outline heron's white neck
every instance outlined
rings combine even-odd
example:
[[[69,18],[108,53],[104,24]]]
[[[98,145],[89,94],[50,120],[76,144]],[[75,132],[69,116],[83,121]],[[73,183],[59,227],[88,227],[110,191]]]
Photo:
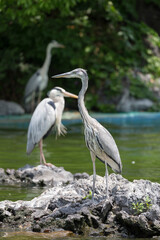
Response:
[[[78,98],[78,105],[80,113],[84,123],[87,122],[88,119],[88,121],[92,118],[89,115],[89,114],[85,106],[84,101],[84,96],[87,90],[88,86],[88,77],[86,73],[86,76],[82,77],[81,79],[82,83],[82,87],[79,93]]]
[[[51,54],[52,46],[48,45],[46,51],[46,57],[44,63],[42,67],[43,72],[47,74],[48,72],[51,60]]]
[[[58,98],[53,100],[55,104],[56,108],[56,126],[57,134],[60,135],[61,133],[61,125],[62,115],[64,108],[65,104],[64,97],[60,97]]]

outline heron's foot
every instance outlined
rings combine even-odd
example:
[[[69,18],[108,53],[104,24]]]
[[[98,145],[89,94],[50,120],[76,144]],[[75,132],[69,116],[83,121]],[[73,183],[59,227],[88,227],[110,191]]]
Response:
[[[51,163],[45,163],[44,165],[48,166],[49,167],[53,167],[53,164]]]
[[[49,163],[45,163],[47,162],[43,163],[43,165],[50,167],[53,167],[53,164]]]

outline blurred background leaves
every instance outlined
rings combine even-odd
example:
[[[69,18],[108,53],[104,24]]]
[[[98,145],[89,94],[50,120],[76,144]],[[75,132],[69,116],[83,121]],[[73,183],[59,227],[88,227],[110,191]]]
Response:
[[[95,1],[87,0],[16,0],[0,0],[0,54],[1,58],[0,65],[0,91],[1,99],[12,100],[21,104],[26,83],[35,70],[42,66],[45,56],[46,47],[49,42],[54,39],[65,45],[65,49],[54,49],[49,73],[49,77],[53,75],[80,67],[87,69],[89,77],[89,88],[86,97],[86,103],[88,108],[93,111],[110,112],[116,111],[116,106],[121,96],[126,83],[123,79],[127,76],[129,80],[129,87],[131,96],[138,98],[150,98],[159,104],[153,95],[151,84],[156,84],[160,74],[160,30],[159,26],[160,16],[160,5],[159,0],[135,0],[125,1],[115,0],[111,1],[105,0],[99,0]],[[47,91],[57,85],[77,94],[80,90],[81,84],[79,80],[63,80],[56,81],[50,80],[47,88],[44,93],[43,97],[45,97]],[[149,83],[144,82],[138,77],[137,72],[145,74],[151,74],[153,80]],[[70,101],[69,107],[75,108],[73,101]]]

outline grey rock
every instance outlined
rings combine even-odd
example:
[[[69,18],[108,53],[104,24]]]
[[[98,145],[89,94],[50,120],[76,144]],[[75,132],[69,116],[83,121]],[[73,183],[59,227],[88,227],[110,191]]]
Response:
[[[112,207],[112,204],[110,200],[108,199],[106,199],[104,203],[101,211],[102,213],[102,221],[104,222],[107,217],[108,214]]]
[[[5,176],[5,170],[2,168],[0,168],[0,181],[3,181],[3,179]]]
[[[124,89],[124,92],[119,102],[116,107],[117,111],[122,112],[139,111],[147,110],[148,109],[152,107],[154,103],[149,99],[137,99],[131,96],[130,95],[129,89],[125,88],[127,89]]]
[[[33,232],[41,232],[41,227],[37,224],[35,225],[34,226],[32,229]]]
[[[76,180],[81,179],[79,178],[85,179],[89,178],[89,173],[88,175],[85,171],[84,173],[78,173],[74,174],[74,179],[78,179]]]
[[[32,216],[34,220],[37,220],[45,216],[50,214],[52,212],[48,210],[35,210],[37,211],[33,212],[31,216]]]
[[[76,233],[81,234],[84,232],[85,224],[84,217],[82,215],[78,214],[73,214],[75,215],[68,215],[66,219],[65,218],[64,228],[65,230],[69,230]]]
[[[25,111],[24,110],[20,105],[14,102],[2,100],[0,100],[0,115],[19,115],[24,114]]]
[[[28,165],[24,167],[17,170],[11,169],[7,169],[5,172],[5,170],[1,168],[0,171],[0,183],[6,183],[12,185],[16,184],[28,186],[55,186],[61,184],[67,183],[73,181],[73,176],[70,172],[66,171],[62,167],[58,168],[55,166],[50,167],[42,165],[39,165],[35,167]]]
[[[27,164],[26,165],[18,169],[18,170],[22,171],[27,169],[34,168],[34,166]]]
[[[29,201],[20,201],[13,202],[8,200],[0,202],[0,220],[4,227],[13,226],[18,227],[21,221],[21,227],[26,225],[26,221],[28,221],[28,230],[40,232],[60,230],[69,230],[74,232],[74,233],[94,236],[101,235],[105,236],[130,237],[147,237],[160,236],[160,184],[151,182],[147,180],[136,180],[131,182],[121,176],[122,175],[111,174],[109,177],[109,199],[106,200],[105,185],[105,178],[97,176],[95,198],[94,202],[87,197],[92,187],[92,176],[86,179],[75,180],[67,184],[58,184],[53,187],[46,190],[39,196]],[[133,209],[133,203],[138,203],[142,203],[144,207],[142,212],[139,212]],[[146,207],[146,196],[150,201],[150,207]]]

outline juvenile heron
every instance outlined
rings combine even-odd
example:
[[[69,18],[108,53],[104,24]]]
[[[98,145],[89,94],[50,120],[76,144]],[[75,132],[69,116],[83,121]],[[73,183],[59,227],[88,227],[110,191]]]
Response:
[[[85,106],[84,101],[84,96],[88,87],[88,77],[87,72],[83,69],[79,68],[72,71],[65,73],[53,76],[53,78],[62,78],[60,77],[69,78],[80,78],[82,82],[82,87],[79,93],[78,98],[78,105],[79,109],[84,125],[84,132],[86,145],[90,151],[91,158],[93,163],[93,182],[92,199],[94,199],[95,187],[96,176],[96,172],[95,163],[96,157],[104,163],[105,163],[106,171],[105,175],[106,177],[106,193],[108,198],[108,172],[107,165],[111,167],[115,172],[120,173],[122,169],[122,165],[120,155],[116,144],[113,138],[107,129],[106,129],[95,119],[90,116]]]
[[[27,138],[27,154],[30,154],[34,148],[36,144],[39,144],[40,152],[40,164],[51,165],[50,163],[46,163],[46,161],[43,152],[43,148],[42,143],[44,138],[48,136],[49,133],[52,129],[54,127],[58,135],[62,134],[63,136],[66,132],[66,129],[61,122],[62,115],[64,108],[65,103],[64,98],[65,97],[78,98],[78,96],[73,94],[66,91],[62,88],[58,87],[54,87],[49,93],[48,91],[48,98],[43,99],[38,105],[35,110],[30,121]]]
[[[41,94],[43,90],[47,87],[48,81],[48,72],[51,60],[51,52],[52,48],[61,48],[65,47],[63,45],[58,43],[57,41],[53,40],[53,41],[49,43],[46,49],[46,55],[45,60],[42,67],[35,72],[31,77],[27,83],[24,94],[24,101],[25,109],[28,111],[34,111],[36,98],[38,98],[38,103],[40,102],[41,98]]]

